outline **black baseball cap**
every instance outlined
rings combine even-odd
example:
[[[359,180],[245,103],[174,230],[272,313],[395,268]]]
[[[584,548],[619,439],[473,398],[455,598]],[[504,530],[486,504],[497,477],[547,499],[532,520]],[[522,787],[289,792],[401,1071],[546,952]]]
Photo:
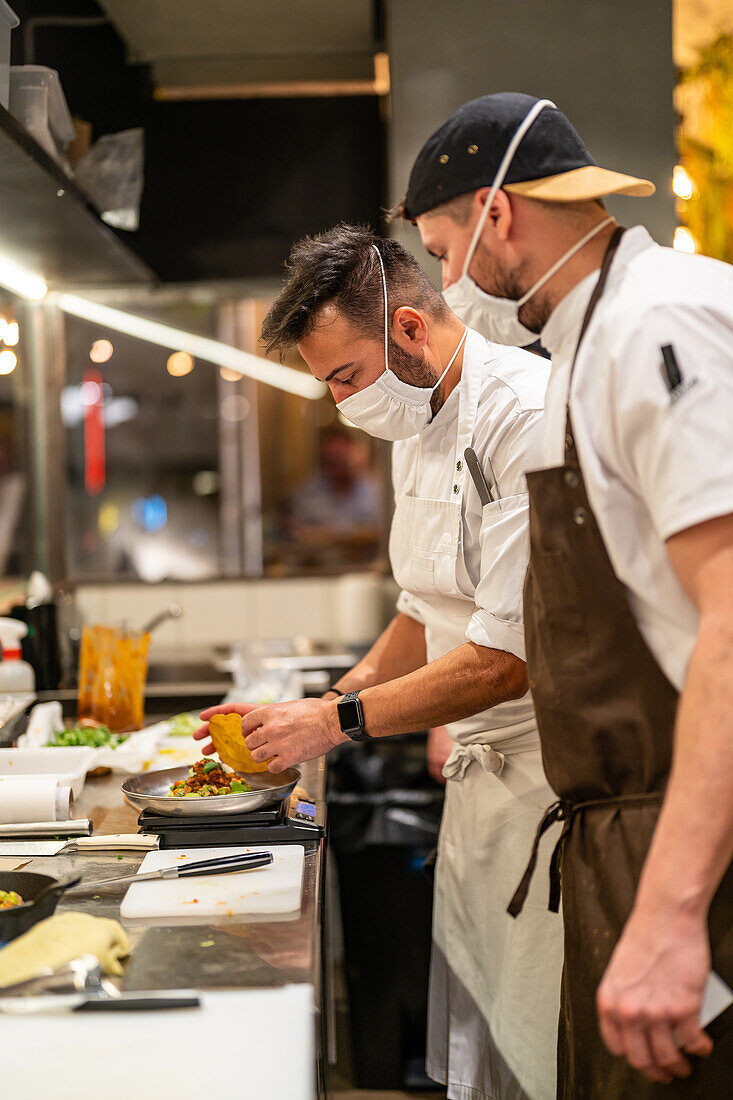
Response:
[[[462,105],[434,132],[421,149],[413,166],[403,207],[404,217],[412,220],[452,198],[491,185],[511,140],[528,113],[538,101],[536,97],[520,93],[504,92],[481,97]],[[585,201],[616,193],[640,196],[653,195],[656,186],[650,181],[599,167],[564,114],[553,104],[542,109],[524,135],[509,166],[502,186],[504,190],[537,199],[560,202]]]

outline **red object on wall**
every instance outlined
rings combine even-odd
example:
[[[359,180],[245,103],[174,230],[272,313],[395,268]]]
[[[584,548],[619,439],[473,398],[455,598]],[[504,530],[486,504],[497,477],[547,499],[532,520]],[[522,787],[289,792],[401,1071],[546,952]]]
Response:
[[[102,374],[96,369],[88,369],[84,376],[82,387],[82,398],[84,410],[85,478],[85,489],[90,496],[98,495],[104,489],[106,481],[105,448],[105,434],[103,408]]]

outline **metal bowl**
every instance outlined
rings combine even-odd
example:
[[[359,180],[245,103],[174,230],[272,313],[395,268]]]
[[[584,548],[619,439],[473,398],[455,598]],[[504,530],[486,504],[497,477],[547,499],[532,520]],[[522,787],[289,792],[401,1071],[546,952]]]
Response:
[[[256,773],[239,773],[253,789],[248,792],[199,798],[184,798],[168,797],[171,784],[188,776],[189,766],[168,769],[142,773],[127,779],[121,786],[124,797],[134,807],[141,810],[151,810],[167,816],[201,816],[235,814],[254,811],[279,803],[288,797],[301,777],[300,771],[292,767],[281,773],[260,772]]]

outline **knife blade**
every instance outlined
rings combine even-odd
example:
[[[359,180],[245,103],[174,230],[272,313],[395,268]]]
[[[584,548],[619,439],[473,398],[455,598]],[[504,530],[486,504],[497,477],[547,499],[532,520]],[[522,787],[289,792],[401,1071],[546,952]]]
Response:
[[[199,995],[193,990],[177,990],[173,992],[165,991],[147,991],[124,993],[115,996],[103,995],[90,995],[83,993],[11,998],[0,998],[0,1013],[8,1015],[32,1015],[46,1013],[56,1014],[70,1012],[109,1011],[145,1011],[201,1007]]]
[[[160,838],[157,834],[142,834],[114,834],[76,837],[69,840],[10,840],[0,841],[0,856],[24,856],[30,858],[89,851],[151,851],[159,848]]]

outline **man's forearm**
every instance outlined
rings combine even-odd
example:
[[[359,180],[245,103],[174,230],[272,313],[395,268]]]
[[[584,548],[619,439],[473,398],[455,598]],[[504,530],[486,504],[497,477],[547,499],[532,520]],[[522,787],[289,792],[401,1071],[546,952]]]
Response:
[[[526,664],[512,654],[467,642],[444,656],[398,678],[367,688],[361,695],[367,732],[372,736],[385,737],[446,724],[475,714],[499,703],[522,696],[527,690]]]
[[[367,653],[353,668],[339,677],[336,682],[340,692],[361,690],[407,674],[423,666],[426,661],[425,630],[421,623],[399,612],[392,620]]]
[[[696,918],[705,913],[719,882],[733,855],[733,627],[724,600],[719,608],[703,615],[679,708],[676,727],[673,765],[663,806],[638,891],[636,906],[644,910],[673,907]]]

